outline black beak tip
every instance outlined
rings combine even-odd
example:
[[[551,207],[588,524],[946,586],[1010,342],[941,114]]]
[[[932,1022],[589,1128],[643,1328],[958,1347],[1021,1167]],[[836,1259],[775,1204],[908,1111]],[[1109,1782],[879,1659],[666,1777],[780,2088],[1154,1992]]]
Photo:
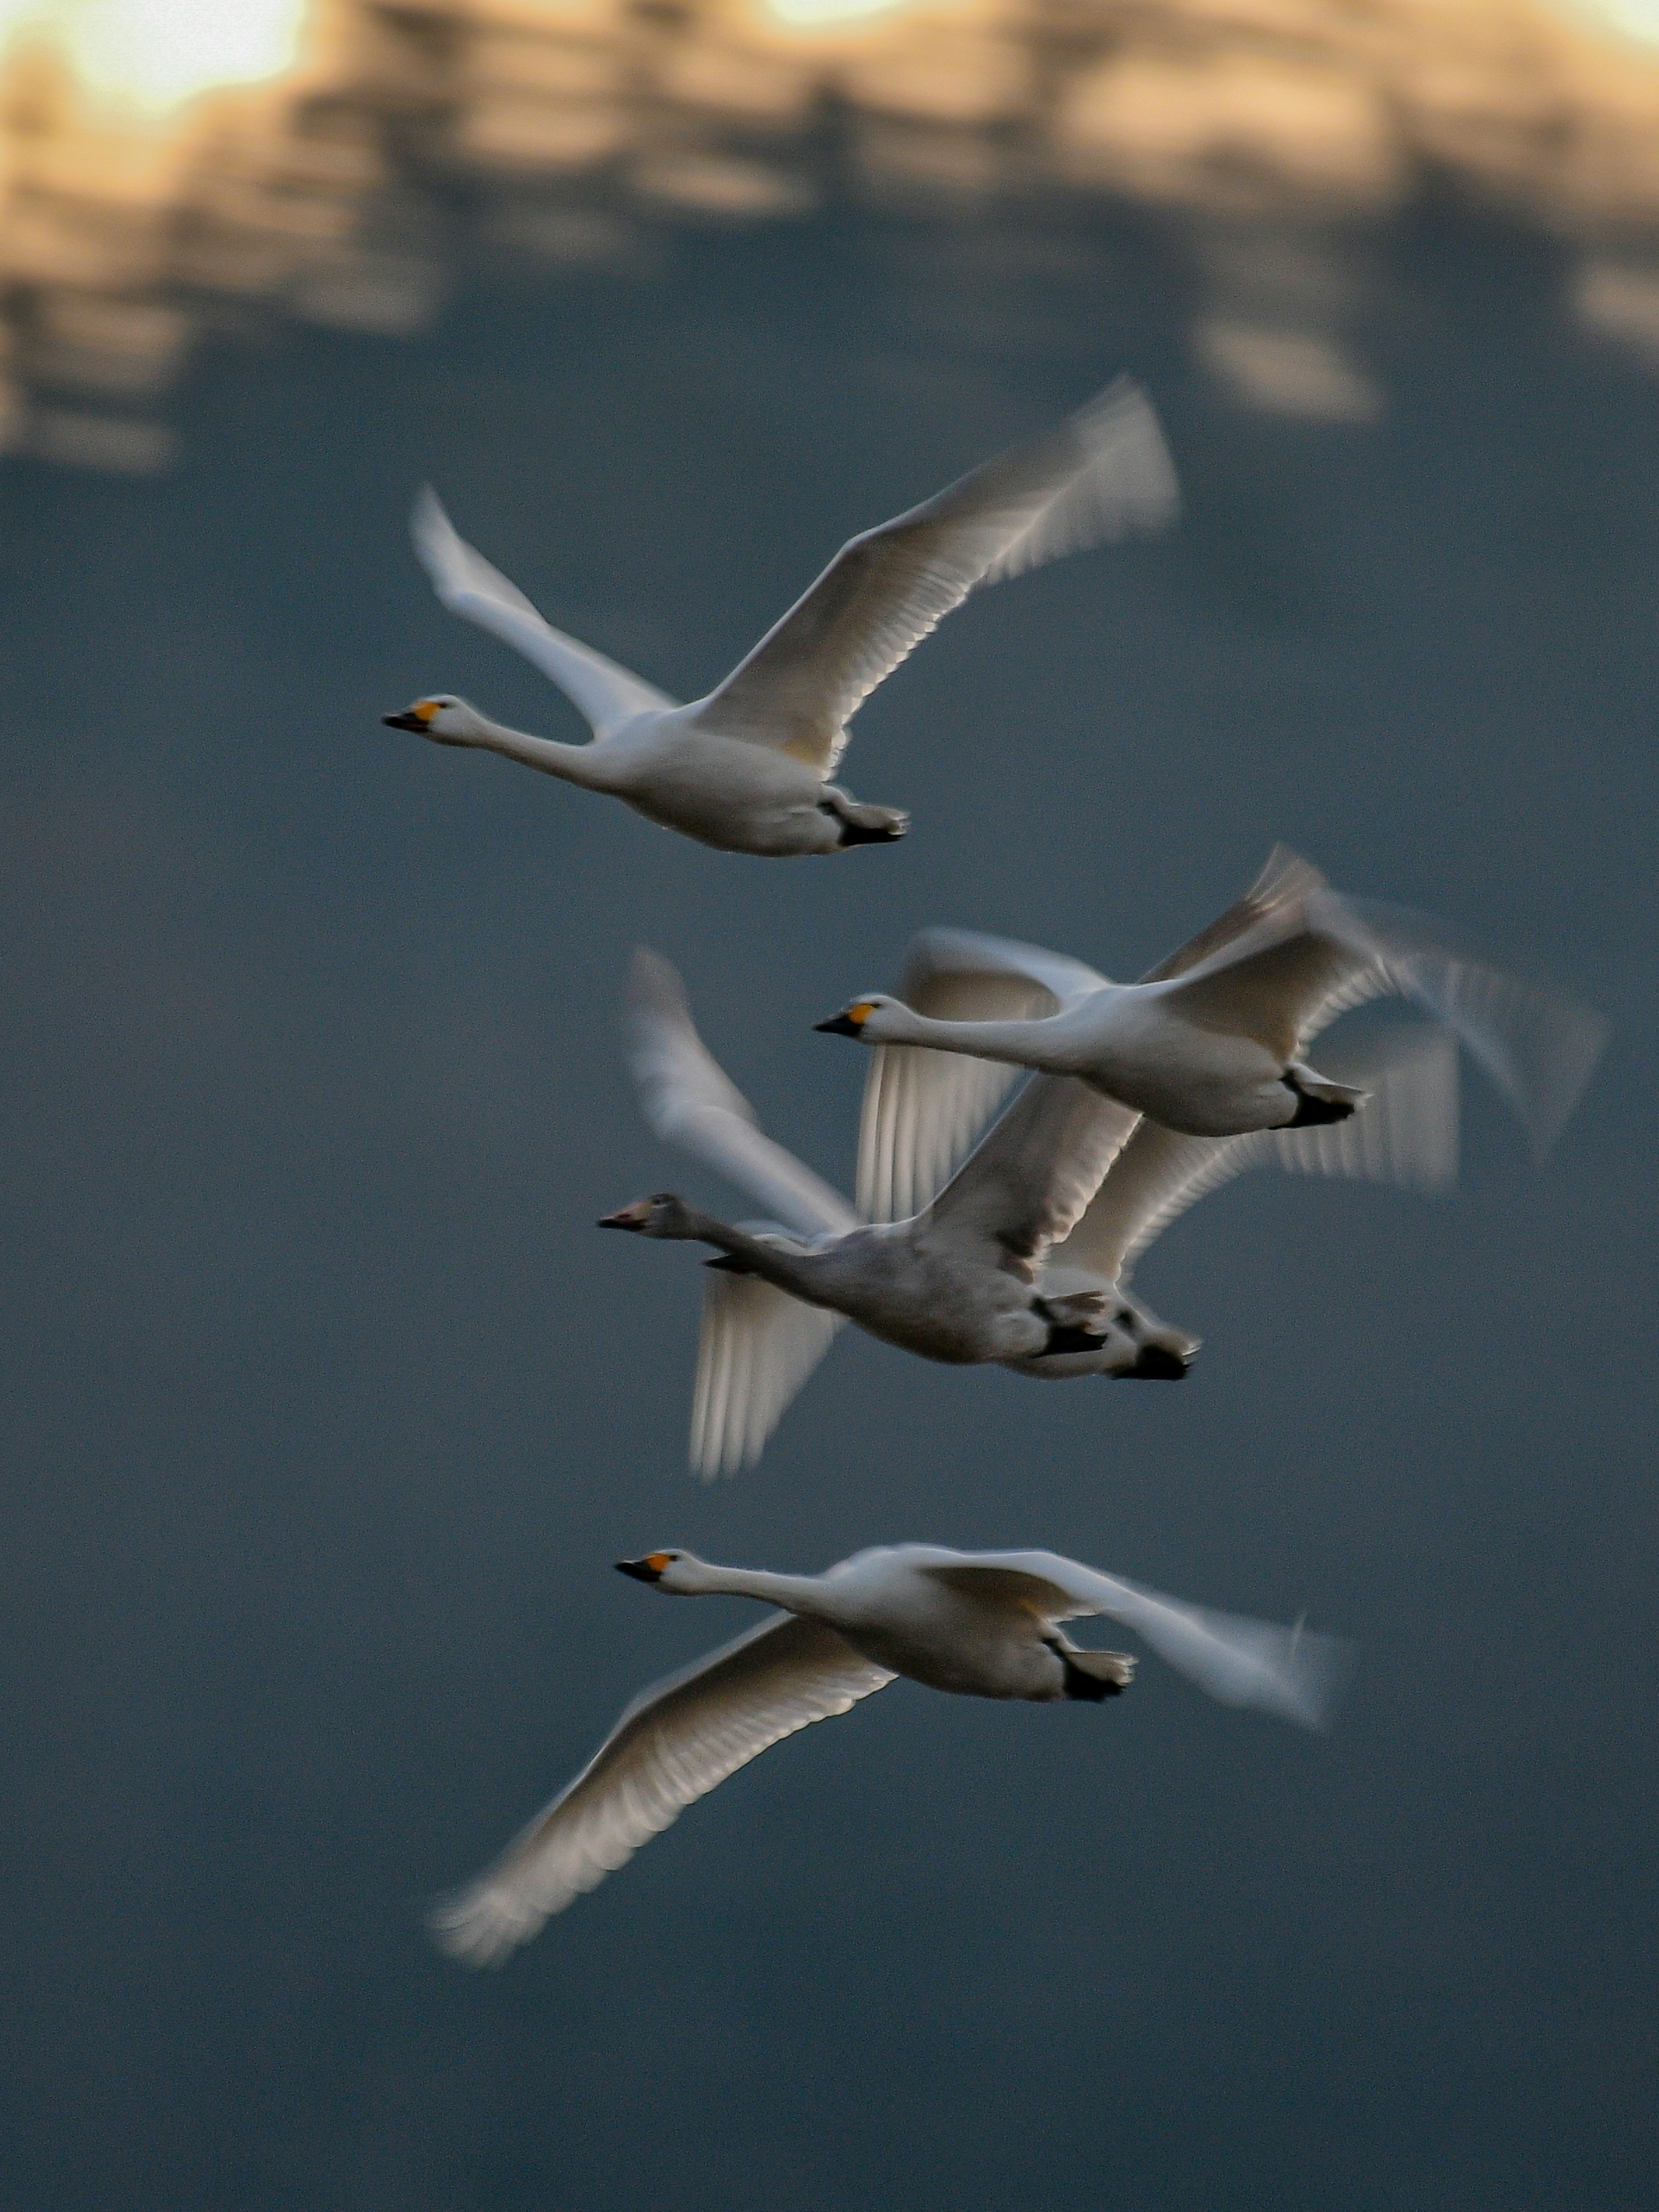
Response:
[[[843,1013],[813,1024],[815,1032],[849,1036],[856,1039],[860,1035],[860,1026]]]
[[[659,1571],[653,1567],[644,1559],[622,1560],[615,1563],[617,1571],[632,1578],[652,1584],[659,1579]]]
[[[413,732],[416,733],[424,733],[425,726],[415,715],[406,713],[384,714],[380,719],[383,726],[396,729]]]

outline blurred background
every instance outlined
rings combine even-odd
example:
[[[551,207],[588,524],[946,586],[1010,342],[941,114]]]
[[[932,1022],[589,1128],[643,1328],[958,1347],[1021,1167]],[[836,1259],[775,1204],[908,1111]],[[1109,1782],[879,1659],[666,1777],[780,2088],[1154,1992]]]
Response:
[[[1653,734],[1659,688],[1659,10],[1644,0],[3,0],[0,9],[0,599],[6,622],[0,1601],[7,2205],[532,2212],[1111,2205],[1116,2212],[1600,2212],[1652,2203],[1656,1982],[1652,1761]],[[1462,1187],[1445,1200],[1255,1176],[1204,1202],[1145,1263],[1143,1295],[1206,1346],[1178,1392],[945,1371],[846,1333],[751,1475],[703,1491],[683,1470],[699,1281],[691,1255],[595,1235],[599,1212],[665,1186],[731,1201],[642,1131],[618,1058],[614,1007],[636,940],[682,964],[707,1038],[778,1136],[848,1185],[864,1059],[809,1024],[895,969],[924,921],[1003,929],[1133,975],[1229,902],[1282,836],[1347,888],[1431,908],[1499,961],[1576,990],[1613,1022],[1603,1070],[1542,1171],[1472,1076]],[[902,1686],[729,1783],[499,1975],[469,1978],[429,1948],[419,1917],[579,1765],[638,1685],[743,1625],[737,1603],[665,1604],[609,1571],[654,1543],[789,1568],[899,1540],[1052,1546],[1202,1601],[1338,1629],[1363,1646],[1351,1705],[1328,1741],[1216,1709],[1150,1664],[1119,1706],[1004,1711]],[[1126,369],[1161,408],[1188,499],[1176,536],[1071,562],[969,602],[869,704],[846,768],[860,797],[913,809],[907,842],[798,866],[720,857],[500,761],[424,747],[377,719],[436,687],[553,736],[576,725],[533,672],[433,604],[404,532],[419,481],[552,617],[681,696],[708,689],[839,545]]]

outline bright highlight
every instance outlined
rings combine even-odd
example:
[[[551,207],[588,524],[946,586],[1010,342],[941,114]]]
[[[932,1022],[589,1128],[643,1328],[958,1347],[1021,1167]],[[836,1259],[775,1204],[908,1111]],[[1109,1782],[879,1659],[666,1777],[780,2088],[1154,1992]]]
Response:
[[[252,82],[282,75],[295,66],[306,0],[0,0],[0,46],[9,46],[21,33],[44,37],[63,51],[80,80],[93,92],[154,113],[166,111],[215,86]]]
[[[901,3],[899,0],[769,0],[769,11],[786,22],[801,25],[814,25],[856,19],[885,12]]]

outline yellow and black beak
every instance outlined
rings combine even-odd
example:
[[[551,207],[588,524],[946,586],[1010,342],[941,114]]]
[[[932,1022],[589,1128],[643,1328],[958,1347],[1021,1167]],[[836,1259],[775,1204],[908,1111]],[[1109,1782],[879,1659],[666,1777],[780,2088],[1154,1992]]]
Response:
[[[402,714],[384,715],[381,719],[384,726],[424,735],[429,733],[429,725],[439,710],[437,702],[422,698]]]
[[[637,1559],[616,1562],[617,1571],[641,1582],[653,1584],[660,1580],[662,1574],[670,1562],[670,1553],[657,1552]]]
[[[856,1039],[860,1036],[863,1026],[872,1010],[869,1003],[860,1001],[854,1004],[836,1016],[813,1025],[817,1032],[845,1036]]]

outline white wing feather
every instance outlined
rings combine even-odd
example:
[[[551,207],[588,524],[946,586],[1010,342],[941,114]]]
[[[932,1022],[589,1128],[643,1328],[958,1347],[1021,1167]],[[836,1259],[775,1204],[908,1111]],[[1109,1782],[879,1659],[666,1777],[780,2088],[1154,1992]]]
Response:
[[[1015,1066],[921,1047],[875,1047],[863,1094],[856,1188],[860,1212],[870,1221],[902,1220],[921,1211],[943,1188],[1022,1072]],[[916,1012],[938,1019],[980,1020],[1042,1017],[1098,987],[1105,980],[1084,963],[1028,945],[969,931],[932,927],[916,934],[908,950],[896,994]]]
[[[669,1826],[688,1806],[775,1743],[814,1722],[840,1714],[896,1678],[865,1658],[826,1624],[784,1613],[772,1618],[729,1644],[646,1690],[629,1707],[589,1765],[512,1843],[491,1868],[429,1916],[437,1941],[452,1955],[476,1966],[499,1963],[574,1899],[625,1863],[643,1842]]]
[[[809,1239],[830,1231],[840,1235],[859,1225],[858,1217],[836,1191],[757,1128],[752,1109],[715,1062],[696,1032],[679,976],[661,956],[641,947],[632,963],[624,1015],[627,1055],[647,1122],[658,1136],[700,1158],[751,1194],[792,1230]]]
[[[1351,1648],[1340,1638],[1200,1608],[1045,1552],[963,1555],[966,1571],[1005,1571],[1024,1586],[1012,1601],[1023,1604],[1031,1579],[1048,1584],[1060,1601],[1049,1617],[1057,1620],[1086,1614],[1109,1618],[1134,1631],[1160,1657],[1223,1704],[1257,1707],[1314,1730],[1326,1727],[1351,1668]],[[948,1567],[937,1570],[944,1579],[961,1581],[961,1571]]]
[[[860,1210],[870,1220],[900,1220],[922,1209],[948,1181],[1019,1075],[1009,1065],[917,1047],[877,1046],[863,1096],[857,1186]],[[896,995],[916,1012],[938,1019],[975,1020],[1042,1018],[1087,994],[1107,980],[1087,964],[1042,948],[968,931],[935,927],[920,932],[908,947]],[[1193,968],[1259,924],[1294,907],[1323,887],[1323,878],[1309,863],[1283,846],[1275,848],[1255,883],[1237,902],[1140,980],[1164,981]]]
[[[1260,1132],[1220,1139],[1183,1135],[1143,1120],[1067,1240],[1048,1255],[1051,1267],[1083,1270],[1105,1284],[1126,1285],[1136,1260],[1169,1224],[1206,1194],[1249,1168],[1276,1165],[1290,1172],[1370,1180],[1425,1190],[1443,1189],[1455,1179],[1458,1150],[1459,1091],[1455,1041],[1442,1030],[1414,1030],[1390,1039],[1370,1042],[1340,1062],[1340,1079],[1369,1087],[1369,1097],[1353,1115],[1339,1123]]]
[[[1178,489],[1154,410],[1138,387],[1122,378],[1068,421],[986,463],[922,504],[849,541],[805,593],[702,703],[697,719],[722,733],[781,748],[827,776],[845,747],[847,722],[866,698],[975,586],[1105,540],[1167,526],[1178,508]]]
[[[601,738],[612,728],[645,711],[671,708],[678,702],[629,672],[549,624],[521,592],[459,536],[434,490],[423,486],[415,502],[410,524],[414,547],[440,600],[447,610],[474,623],[525,656],[573,701]]]
[[[758,1278],[714,1268],[707,1273],[690,1425],[690,1466],[707,1480],[754,1465],[791,1401],[823,1356],[842,1323],[842,1316],[808,1305]]]
[[[1182,975],[1171,988],[1168,1004],[1199,1021],[1250,1036],[1288,1060],[1301,1053],[1339,1014],[1370,999],[1393,994],[1419,1005],[1449,1026],[1503,1091],[1528,1133],[1535,1158],[1547,1153],[1589,1081],[1604,1044],[1607,1029],[1598,1015],[1573,1000],[1528,985],[1450,949],[1431,923],[1419,916],[1322,889],[1283,907]]]

